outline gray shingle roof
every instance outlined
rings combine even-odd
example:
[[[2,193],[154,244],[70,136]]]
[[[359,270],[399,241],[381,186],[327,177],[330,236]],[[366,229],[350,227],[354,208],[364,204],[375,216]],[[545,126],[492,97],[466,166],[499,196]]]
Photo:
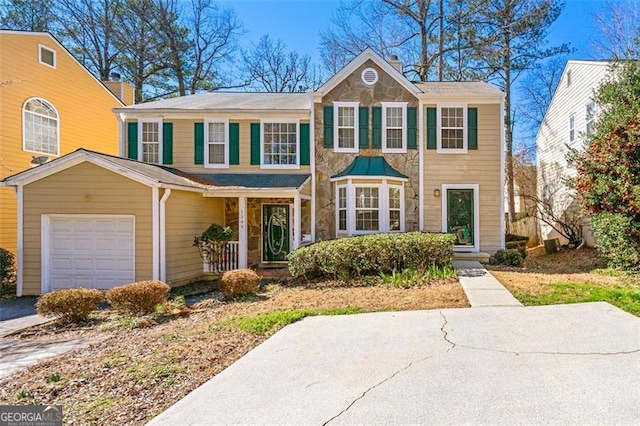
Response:
[[[117,109],[118,111],[135,110],[246,110],[299,110],[310,111],[311,105],[311,95],[304,93],[258,93],[236,92],[210,92],[173,98],[144,103]]]
[[[299,188],[310,178],[310,174],[249,174],[227,173],[217,173],[215,174],[194,174],[199,178],[210,182],[217,187],[265,188]]]
[[[484,82],[477,81],[473,82],[431,82],[417,83],[416,86],[422,91],[427,94],[442,95],[467,96],[502,96],[503,92],[491,85]]]

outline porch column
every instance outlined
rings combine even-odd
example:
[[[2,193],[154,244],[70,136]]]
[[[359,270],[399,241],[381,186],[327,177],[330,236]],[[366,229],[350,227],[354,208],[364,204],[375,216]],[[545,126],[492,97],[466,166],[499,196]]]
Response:
[[[301,236],[301,199],[299,194],[296,194],[294,198],[294,237],[293,239],[292,250],[296,250],[300,246]]]
[[[248,260],[247,261],[248,249],[248,239],[247,216],[247,197],[239,197],[238,200],[239,211],[238,222],[238,239],[239,243],[238,248],[239,251],[238,256],[238,268],[247,268]]]

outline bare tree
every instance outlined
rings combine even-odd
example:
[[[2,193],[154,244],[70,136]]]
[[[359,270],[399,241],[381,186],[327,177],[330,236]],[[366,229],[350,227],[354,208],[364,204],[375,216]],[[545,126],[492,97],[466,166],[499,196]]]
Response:
[[[535,136],[543,120],[561,78],[567,59],[563,56],[551,58],[541,63],[536,63],[526,74],[518,85],[521,95],[522,100],[517,108],[520,114],[521,122],[531,136]]]
[[[311,62],[311,58],[307,55],[300,55],[293,51],[287,52],[285,44],[282,40],[273,41],[268,35],[264,35],[252,51],[243,52],[245,73],[252,87],[259,90],[270,92],[303,92],[315,89],[320,86],[322,79],[318,69]]]
[[[0,28],[41,32],[47,31],[50,32],[54,30],[56,18],[53,8],[53,3],[49,0],[3,0],[0,4]]]
[[[108,80],[112,71],[116,68],[116,60],[120,52],[114,45],[115,33],[125,31],[121,24],[122,0],[57,0],[57,14],[61,27],[60,33],[75,57],[102,80]]]
[[[515,208],[513,161],[513,123],[511,96],[513,82],[526,70],[532,68],[537,61],[570,52],[567,44],[546,48],[546,38],[549,27],[559,16],[564,6],[564,2],[552,0],[488,0],[485,6],[480,12],[482,31],[476,43],[476,55],[485,63],[487,76],[498,84],[505,92],[505,119],[506,171],[509,221],[516,221]]]
[[[333,19],[330,27],[321,34],[321,52],[325,65],[330,70],[334,72],[367,47],[371,48],[383,57],[389,57],[391,53],[399,54],[407,63],[403,70],[409,78],[413,77],[420,81],[452,79],[461,80],[474,75],[468,65],[468,59],[472,56],[464,53],[470,49],[472,38],[478,32],[473,28],[478,24],[476,17],[486,0],[353,0],[343,2]]]
[[[593,18],[597,26],[597,36],[593,39],[591,44],[600,55],[606,59],[637,59],[640,54],[640,5],[637,0],[623,0],[621,1],[605,3],[601,10],[595,13]]]

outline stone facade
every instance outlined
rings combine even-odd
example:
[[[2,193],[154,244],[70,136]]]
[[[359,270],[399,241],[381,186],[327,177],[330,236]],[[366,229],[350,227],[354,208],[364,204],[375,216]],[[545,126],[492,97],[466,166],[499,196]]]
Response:
[[[360,67],[322,98],[321,102],[315,104],[315,118],[316,202],[316,240],[335,239],[335,185],[329,178],[348,167],[357,155],[368,156],[383,156],[391,166],[408,177],[409,181],[404,184],[405,208],[405,231],[418,230],[419,220],[419,202],[418,198],[419,178],[419,150],[410,148],[406,154],[382,154],[381,149],[360,149],[359,154],[334,153],[333,149],[324,147],[323,107],[332,105],[334,101],[359,102],[361,106],[379,106],[381,102],[407,102],[408,107],[418,107],[418,101],[416,97],[369,59]],[[361,79],[361,73],[366,68],[374,68],[378,73],[378,81],[372,86],[365,85]],[[370,118],[369,133],[370,147],[372,139],[371,120]]]
[[[249,267],[256,266],[262,263],[262,204],[282,204],[293,205],[294,200],[290,198],[247,198],[247,214],[248,250],[247,259]],[[233,239],[237,240],[239,235],[238,228],[239,206],[237,198],[225,198],[225,226],[229,226],[232,230],[233,234]],[[301,200],[301,234],[307,234],[311,232],[311,204],[309,200]],[[290,216],[290,228],[293,229],[294,216]]]

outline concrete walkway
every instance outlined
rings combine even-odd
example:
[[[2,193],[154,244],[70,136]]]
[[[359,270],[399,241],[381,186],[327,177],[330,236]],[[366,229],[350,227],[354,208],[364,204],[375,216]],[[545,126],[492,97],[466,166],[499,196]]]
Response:
[[[87,346],[91,341],[82,339],[46,341],[30,340],[20,340],[0,339],[0,378],[6,376],[10,375],[21,369],[33,364],[39,361],[57,356],[75,349]]]
[[[487,270],[480,262],[455,260],[453,265],[457,273],[462,287],[472,307],[522,307],[523,305],[494,277]]]
[[[26,328],[46,323],[53,320],[50,318],[46,318],[42,316],[38,315],[30,315],[19,318],[12,319],[10,320],[0,321],[0,338],[4,337],[17,332]]]
[[[591,303],[522,308],[500,307],[381,313],[309,318],[286,327],[153,420],[150,425],[285,424],[325,425],[333,424],[638,424],[640,393],[637,379],[640,375],[640,319],[605,303]]]

